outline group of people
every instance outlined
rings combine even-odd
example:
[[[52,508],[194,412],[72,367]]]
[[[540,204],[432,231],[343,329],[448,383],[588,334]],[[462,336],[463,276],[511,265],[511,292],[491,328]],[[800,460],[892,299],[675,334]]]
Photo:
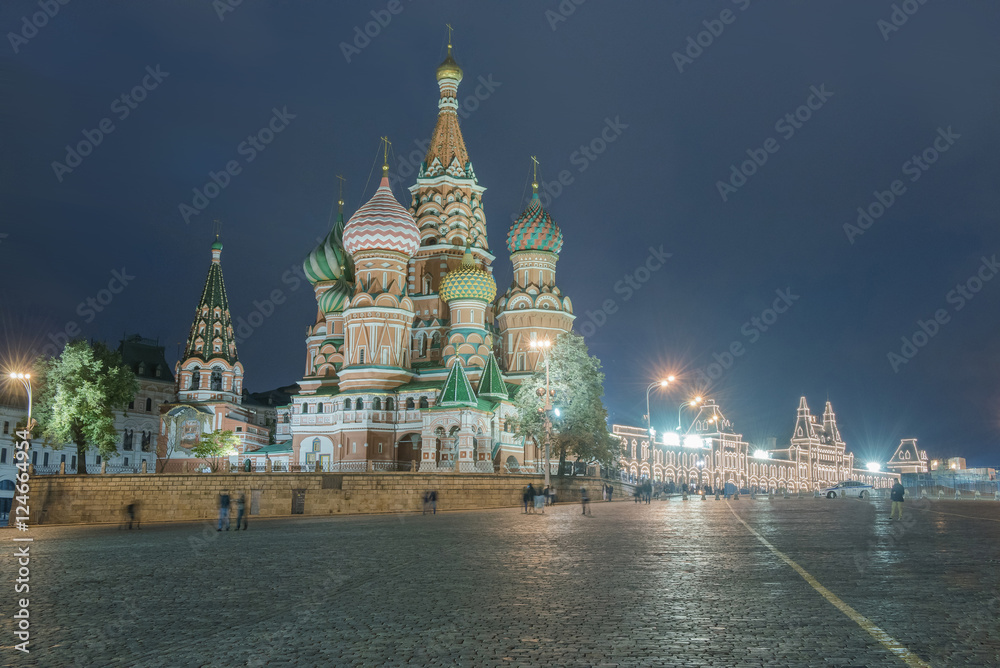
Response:
[[[613,497],[614,489],[612,485],[608,484],[602,484],[602,497],[604,501],[611,501]]]
[[[232,502],[229,493],[224,491],[219,495],[219,515],[217,531],[230,530],[230,513]],[[246,509],[246,499],[245,494],[240,494],[236,502],[238,515],[235,530],[239,531],[242,525],[243,530],[248,530],[248,525]]]
[[[547,486],[543,488],[535,488],[533,484],[529,483],[523,492],[522,498],[524,509],[524,513],[533,513],[537,511],[544,515],[544,509],[546,505],[553,505],[556,501],[556,494],[554,488]]]
[[[429,490],[424,493],[423,498],[423,514],[426,514],[429,510],[432,514],[436,514],[437,498],[437,494],[436,490]]]

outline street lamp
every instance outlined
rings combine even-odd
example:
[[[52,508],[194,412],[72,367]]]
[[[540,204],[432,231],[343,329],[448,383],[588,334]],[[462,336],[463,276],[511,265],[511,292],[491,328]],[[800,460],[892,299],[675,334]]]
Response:
[[[544,469],[544,483],[547,488],[550,484],[550,445],[552,424],[551,423],[551,415],[553,408],[551,401],[554,391],[550,389],[549,359],[546,351],[551,347],[551,343],[548,339],[536,340],[530,342],[530,347],[542,351],[546,374],[546,382],[544,390],[538,387],[538,393],[540,397],[544,397],[544,405],[542,409],[544,413],[545,440],[544,451],[545,464]]]
[[[650,410],[650,406],[649,402],[650,392],[656,387],[666,388],[669,384],[671,382],[675,380],[675,376],[671,375],[664,379],[652,383],[647,387],[646,396],[646,407],[647,431],[652,434]]]
[[[30,373],[13,372],[8,375],[10,379],[19,381],[26,391],[28,400],[27,426],[26,428],[29,433],[29,439],[33,424],[31,415],[32,409],[32,396],[31,377]]]
[[[681,422],[681,414],[684,407],[689,406],[696,406],[703,402],[703,398],[701,396],[697,396],[689,402],[684,402],[679,406],[678,415],[678,422],[677,431],[680,431],[682,429]]]

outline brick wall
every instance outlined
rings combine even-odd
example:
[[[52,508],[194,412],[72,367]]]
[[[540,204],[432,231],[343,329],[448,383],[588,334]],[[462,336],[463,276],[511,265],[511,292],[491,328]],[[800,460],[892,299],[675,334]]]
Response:
[[[258,496],[259,516],[286,516],[292,514],[293,490],[305,490],[304,515],[313,516],[366,513],[415,512],[421,511],[423,492],[433,489],[438,492],[438,510],[459,510],[519,506],[523,489],[529,482],[537,486],[543,485],[542,476],[461,474],[377,473],[336,474],[241,473],[231,474],[88,475],[40,476],[30,479],[30,524],[119,523],[127,504],[137,501],[142,522],[200,520],[218,517],[217,497],[225,489],[232,497],[235,516],[235,500],[241,493],[246,495],[249,506],[254,496]],[[553,477],[559,501],[579,502],[579,488],[586,485],[591,501],[600,502],[602,481],[594,478],[578,478],[562,481]],[[613,483],[616,499],[624,498],[622,484]]]

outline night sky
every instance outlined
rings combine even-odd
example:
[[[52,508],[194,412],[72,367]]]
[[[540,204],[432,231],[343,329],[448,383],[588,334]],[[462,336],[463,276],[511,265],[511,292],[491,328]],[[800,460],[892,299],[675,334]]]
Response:
[[[292,271],[328,229],[338,174],[344,174],[348,215],[375,192],[379,136],[393,140],[396,197],[409,205],[407,157],[433,130],[438,93],[433,72],[446,53],[446,22],[454,26],[455,57],[463,68],[464,138],[485,195],[489,239],[501,292],[512,278],[504,240],[511,220],[528,202],[531,154],[540,161],[549,194],[545,201],[565,236],[556,282],[574,300],[577,327],[606,370],[606,401],[613,421],[641,424],[646,384],[671,371],[681,377],[682,388],[652,395],[654,426],[670,427],[682,398],[707,390],[749,442],[790,438],[798,398],[805,394],[815,414],[831,399],[846,441],[862,462],[888,459],[901,437],[913,437],[933,456],[967,456],[970,465],[998,465],[1000,326],[999,228],[1000,134],[1000,4],[984,2],[627,2],[510,0],[505,2],[244,2],[226,11],[226,0],[170,3],[69,2],[35,31],[22,18],[41,11],[37,2],[9,0],[0,7],[2,100],[0,259],[5,269],[0,301],[4,357],[42,349],[66,329],[116,343],[126,331],[161,340],[171,364],[188,332],[210,260],[214,218],[222,219],[223,265],[234,320],[246,319],[276,293],[282,302],[238,346],[251,392],[291,384],[304,373],[304,331],[316,314],[313,292]],[[240,171],[188,222],[179,209],[232,160]],[[272,122],[281,129],[261,151],[243,142]],[[84,131],[101,142],[77,163],[65,150],[85,140]],[[117,295],[106,291],[116,271],[127,282]],[[145,82],[141,103],[120,97]]]

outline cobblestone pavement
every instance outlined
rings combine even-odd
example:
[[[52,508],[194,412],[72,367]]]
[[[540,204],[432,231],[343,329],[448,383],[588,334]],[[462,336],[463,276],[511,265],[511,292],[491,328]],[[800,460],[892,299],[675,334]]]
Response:
[[[593,516],[583,517],[577,505],[558,505],[542,515],[522,515],[518,510],[253,521],[248,532],[217,532],[207,524],[155,525],[131,532],[102,527],[40,527],[31,529],[31,654],[12,650],[13,530],[0,533],[4,617],[0,626],[3,665],[72,666],[357,666],[382,665],[455,666],[907,666],[1000,666],[1000,612],[997,566],[1000,549],[1000,502],[907,502],[904,522],[889,522],[887,502],[820,499],[705,501],[695,498],[636,505],[630,501],[593,504]],[[894,652],[818,591],[817,585],[903,646]],[[811,582],[777,553],[801,567]]]

